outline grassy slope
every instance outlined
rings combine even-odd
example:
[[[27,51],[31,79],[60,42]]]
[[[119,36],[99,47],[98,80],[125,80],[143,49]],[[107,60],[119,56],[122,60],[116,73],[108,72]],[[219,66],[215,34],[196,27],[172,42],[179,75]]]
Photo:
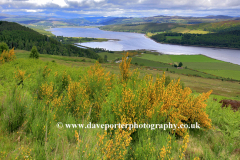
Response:
[[[43,29],[31,28],[34,30],[43,35],[52,36],[56,36],[53,34],[49,31],[47,31]]]
[[[238,98],[236,97],[240,95],[240,87],[239,82],[221,81],[222,80],[213,79],[209,79],[205,78],[188,76],[179,74],[175,74],[170,72],[166,72],[166,75],[170,75],[169,76],[174,79],[180,78],[185,84],[185,86],[189,87],[197,92],[206,92],[210,90],[211,89],[213,89],[213,94],[214,94],[227,97],[232,97]],[[44,55],[40,54],[40,59],[44,61],[50,61],[55,60],[57,63],[69,66],[76,67],[87,67],[91,65],[96,61],[94,60],[82,57],[67,57],[48,55]],[[143,67],[145,66],[138,66],[132,65],[130,69],[134,69],[139,68],[140,74],[142,77],[147,74],[152,74],[155,79],[157,75],[158,74],[162,75],[163,71],[157,70],[148,70],[150,69]],[[101,66],[106,67],[106,71],[109,71],[116,74],[119,74],[119,64],[113,63],[105,63]],[[29,56],[30,52],[21,50],[16,50],[17,59],[18,58],[26,58]],[[145,65],[156,65],[157,67],[161,66],[159,64],[163,65],[160,67],[169,67],[165,64],[162,64],[158,62],[153,63],[153,61],[141,59],[143,60],[142,62],[147,64]],[[140,62],[141,58],[139,57],[137,58],[133,58],[133,63],[137,62],[141,64]],[[107,53],[101,53],[99,54],[103,56]],[[85,62],[81,62],[83,58],[87,61]],[[122,56],[119,52],[118,57]],[[108,55],[112,55],[112,53],[108,53]],[[183,70],[176,70],[180,72]],[[170,67],[168,71],[171,71]],[[217,61],[212,59],[211,59],[213,61]],[[199,57],[196,59],[200,59]],[[165,72],[166,68],[164,68]],[[166,58],[165,54],[164,57]],[[239,99],[240,101],[240,96]]]
[[[238,65],[225,62],[207,57],[203,55],[157,55],[151,54],[150,52],[147,54],[143,54],[133,58],[133,61],[132,59],[133,64],[137,63],[138,65],[149,66],[155,68],[161,69],[162,70],[166,70],[168,67],[168,71],[173,72],[180,74],[191,75],[196,75],[207,78],[216,78],[217,76],[227,78],[238,80],[240,80],[240,66]],[[183,67],[187,67],[187,69],[177,69],[171,65],[168,64],[179,64],[179,62],[183,62]],[[168,63],[166,64],[161,64],[163,63]],[[158,62],[163,62],[161,63]]]
[[[187,28],[190,29],[204,30],[209,31],[219,31],[229,29],[233,27],[240,27],[240,20],[229,20],[231,21],[227,20],[229,21],[224,21],[212,23],[205,23],[194,25],[188,25]]]
[[[191,25],[183,25],[183,26],[172,29],[171,30],[172,32],[183,33],[201,34],[204,34],[216,32],[225,30],[229,30],[233,29],[234,31],[234,28],[237,29],[237,27],[240,28],[240,20],[229,20],[227,21],[216,22],[210,23],[203,23]]]
[[[182,56],[176,55],[170,55],[171,59],[175,62],[183,62],[183,66],[187,66],[189,68],[195,69],[200,71],[219,76],[227,78],[232,78],[238,80],[240,80],[240,66],[238,65],[209,58],[205,56],[199,55],[180,55]]]
[[[171,59],[170,60],[169,55],[159,55],[147,54],[143,54],[138,58],[145,59],[155,61],[157,61],[165,63],[173,63]]]
[[[239,123],[238,119],[239,112],[234,113],[228,109],[221,109],[219,104],[213,101],[211,98],[216,97],[220,100],[221,96],[211,96],[207,103],[207,113],[211,119],[216,130],[210,130],[206,132],[202,131],[190,130],[190,137],[188,147],[184,155],[186,159],[192,159],[198,155],[201,159],[229,159],[234,160],[240,158],[238,152],[234,151],[240,147],[239,141],[235,141],[239,131],[238,127]],[[20,131],[9,134],[0,127],[0,138],[1,138],[0,145],[0,157],[4,159],[12,159],[22,154],[23,156],[28,155],[34,156],[45,155],[55,159],[60,159],[68,157],[76,158],[80,155],[87,159],[87,155],[83,152],[79,153],[75,148],[79,146],[72,142],[67,139],[74,141],[74,136],[71,136],[65,139],[66,135],[73,135],[68,132],[64,134],[63,131],[55,130],[51,130],[51,136],[52,132],[57,135],[61,135],[54,142],[49,136],[50,140],[47,144],[51,145],[55,148],[60,148],[57,150],[38,150],[38,144],[33,137],[32,137]],[[179,76],[187,86],[198,87],[198,92],[206,91],[213,89],[217,94],[222,95],[229,91],[233,92],[233,89],[240,90],[238,83],[224,82],[216,80],[211,80],[202,78],[190,77],[168,73],[172,78],[176,78]],[[83,71],[83,67],[89,67],[89,65],[93,65],[93,63],[78,62],[68,61],[76,58],[66,57],[66,59],[51,57],[40,55],[40,59],[44,61],[50,61],[55,60],[59,65],[55,67],[53,72],[57,70],[63,70],[65,69],[73,71],[69,66],[73,65],[78,68],[81,66]],[[142,151],[138,150],[139,153],[144,153],[144,150],[148,150],[148,145],[153,144],[158,148],[161,148],[163,141],[165,146],[167,142],[167,132],[160,131],[154,134],[161,135],[156,137],[163,137],[159,139],[148,139],[151,141],[142,142],[145,138],[143,134],[139,139],[138,149],[143,149]],[[101,133],[103,129],[97,129],[95,130],[88,130],[82,131],[80,137],[84,145],[80,145],[86,152],[85,148],[87,144],[94,148],[96,143],[95,137],[97,133]],[[172,147],[172,153],[175,160],[179,148],[182,144],[181,139],[173,139],[171,147]],[[152,74],[155,78],[157,74],[162,74],[162,72],[152,70],[140,69],[140,75],[141,77],[147,74]],[[114,73],[119,73],[118,64],[103,64],[106,69]],[[18,51],[16,53],[17,57],[28,58],[29,52],[25,51]],[[6,97],[0,96],[3,104],[7,101]],[[131,70],[135,68],[135,66],[131,66]],[[31,66],[27,68],[31,71]],[[90,153],[95,153],[93,149]],[[0,126],[2,125],[2,121],[0,121]],[[41,151],[38,153],[35,151],[37,150]],[[221,91],[221,89],[225,89],[225,91]],[[71,142],[70,145],[66,142]],[[49,64],[53,66],[55,65]],[[45,147],[49,147],[45,145]]]
[[[205,31],[202,29],[189,29],[187,26],[187,24],[184,28],[184,26],[175,28],[170,30],[173,32],[181,33],[185,33],[198,34],[205,34],[209,33],[209,31]]]

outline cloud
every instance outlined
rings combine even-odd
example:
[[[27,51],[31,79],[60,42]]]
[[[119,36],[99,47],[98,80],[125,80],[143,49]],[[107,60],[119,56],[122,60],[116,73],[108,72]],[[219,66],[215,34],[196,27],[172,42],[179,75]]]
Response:
[[[76,13],[80,14],[110,16],[139,15],[143,16],[167,14],[176,14],[180,15],[187,14],[204,14],[204,12],[208,13],[225,14],[237,15],[240,8],[240,0],[130,0],[132,1],[126,0],[0,0],[0,6],[2,9],[2,13],[4,10],[19,9],[28,9],[24,12],[34,12],[38,9],[51,10],[49,11],[60,10],[64,12],[68,12],[72,11]]]
[[[41,9],[27,9],[24,11],[29,12],[41,12],[45,10]]]

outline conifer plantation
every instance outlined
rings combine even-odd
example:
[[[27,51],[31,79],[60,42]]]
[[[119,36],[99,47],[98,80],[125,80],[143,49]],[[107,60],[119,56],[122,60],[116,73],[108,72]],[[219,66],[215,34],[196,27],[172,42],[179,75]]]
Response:
[[[83,49],[70,44],[63,44],[52,38],[45,35],[41,35],[41,34],[29,28],[13,22],[0,21],[0,42],[5,42],[9,47],[11,50],[14,46],[15,49],[23,49],[29,51],[31,51],[32,47],[35,46],[37,47],[37,51],[41,54],[59,55],[64,56],[71,56],[86,57],[94,59],[98,59],[100,57],[93,50],[89,49]]]
[[[235,112],[229,108],[220,108],[221,104],[210,99],[211,91],[204,93],[193,93],[190,88],[181,86],[179,79],[166,82],[165,74],[158,75],[156,79],[151,75],[140,78],[139,71],[130,69],[131,60],[127,54],[122,57],[122,61],[119,66],[120,74],[115,74],[108,72],[97,62],[92,66],[84,68],[73,68],[53,62],[44,62],[40,59],[30,58],[25,58],[14,59],[14,49],[8,52],[10,60],[0,64],[1,75],[0,80],[1,86],[0,91],[0,159],[116,159],[189,159],[193,160],[206,159],[238,159],[240,144],[239,130],[240,122],[240,111]],[[199,123],[201,129],[189,129],[177,128],[176,130],[159,128],[155,129],[147,128],[113,128],[105,129],[96,127],[97,124],[134,124],[134,122],[138,124],[166,124],[189,125]],[[64,124],[83,124],[87,125],[91,122],[96,128],[66,128]],[[58,127],[60,121],[64,127]]]

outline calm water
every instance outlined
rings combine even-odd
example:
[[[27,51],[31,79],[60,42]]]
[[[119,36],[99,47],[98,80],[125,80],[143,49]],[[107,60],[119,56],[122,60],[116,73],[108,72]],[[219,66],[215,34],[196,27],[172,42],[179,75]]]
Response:
[[[83,37],[100,38],[115,39],[119,40],[111,40],[104,42],[95,42],[81,43],[81,45],[93,48],[104,48],[108,50],[117,51],[144,49],[149,50],[154,50],[166,54],[176,54],[174,55],[186,54],[190,55],[195,54],[202,54],[207,56],[213,58],[224,61],[234,63],[240,65],[240,50],[222,49],[211,48],[197,47],[185,46],[165,44],[156,43],[156,42],[144,36],[144,34],[134,33],[122,32],[104,31],[97,28],[53,28],[49,30],[55,35],[67,37]]]

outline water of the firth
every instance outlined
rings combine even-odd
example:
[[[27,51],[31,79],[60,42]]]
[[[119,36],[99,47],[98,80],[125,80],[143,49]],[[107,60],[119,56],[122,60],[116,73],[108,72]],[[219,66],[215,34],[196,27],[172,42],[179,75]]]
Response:
[[[177,45],[163,44],[157,43],[149,38],[145,37],[144,34],[134,33],[122,32],[104,31],[97,28],[53,28],[49,30],[56,36],[73,37],[82,37],[101,38],[114,39],[118,39],[118,41],[112,40],[104,42],[95,42],[81,43],[81,45],[93,48],[104,48],[108,50],[117,51],[136,50],[140,49],[153,50],[166,54],[175,54],[177,55],[182,54],[186,54],[190,55],[195,54],[200,54],[205,55],[212,58],[240,65],[240,50],[224,49],[209,48],[201,47],[183,46]]]

